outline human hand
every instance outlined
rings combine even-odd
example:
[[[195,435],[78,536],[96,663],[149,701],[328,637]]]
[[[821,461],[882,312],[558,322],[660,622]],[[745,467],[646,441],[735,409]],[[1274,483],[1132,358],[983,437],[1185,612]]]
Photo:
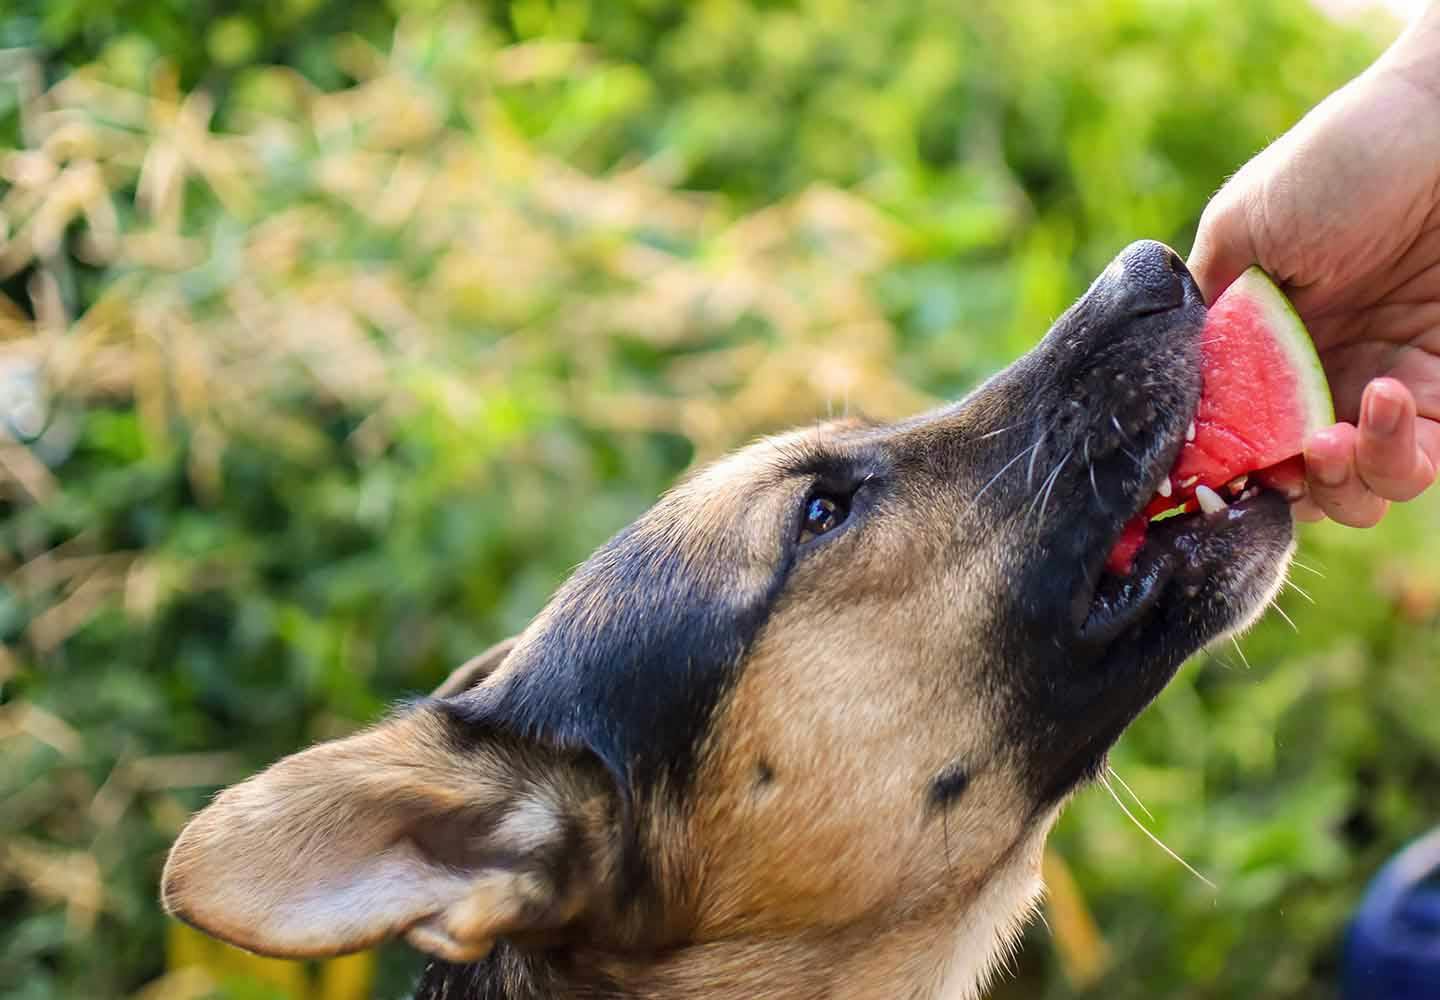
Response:
[[[1210,302],[1247,267],[1256,262],[1286,290],[1311,333],[1328,377],[1340,422],[1313,433],[1305,443],[1308,494],[1296,503],[1296,515],[1312,521],[1326,515],[1350,526],[1369,527],[1381,519],[1390,501],[1412,500],[1434,482],[1440,463],[1440,5],[1435,6],[1367,72],[1325,100],[1295,127],[1243,167],[1209,203],[1202,218],[1189,267]]]

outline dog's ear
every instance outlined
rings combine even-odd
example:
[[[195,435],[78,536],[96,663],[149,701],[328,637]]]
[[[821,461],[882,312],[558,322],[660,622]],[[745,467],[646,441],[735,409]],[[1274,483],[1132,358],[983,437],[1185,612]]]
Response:
[[[613,871],[617,798],[609,773],[589,757],[528,745],[457,721],[432,703],[359,734],[306,750],[223,792],[188,824],[171,850],[162,879],[162,900],[170,913],[219,938],[256,952],[287,957],[323,956],[363,949],[389,936],[402,935],[419,949],[451,961],[473,961],[484,956],[497,936],[552,932],[581,915]]]
[[[513,648],[519,636],[513,636],[494,645],[455,669],[433,692],[433,696],[439,698],[449,697],[462,693],[482,681],[500,666]]]

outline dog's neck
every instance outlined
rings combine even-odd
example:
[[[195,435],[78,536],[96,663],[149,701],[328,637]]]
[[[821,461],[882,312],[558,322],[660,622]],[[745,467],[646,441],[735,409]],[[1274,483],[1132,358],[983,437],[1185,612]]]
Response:
[[[1013,947],[1042,890],[1036,865],[1028,858],[1003,865],[960,912],[911,913],[907,919],[819,934],[739,938],[678,947],[642,960],[579,952],[525,953],[502,942],[485,961],[465,967],[433,962],[420,981],[414,1000],[652,1000],[702,998],[709,1000],[816,1000],[841,996],[861,1000],[977,1000],[998,965]]]

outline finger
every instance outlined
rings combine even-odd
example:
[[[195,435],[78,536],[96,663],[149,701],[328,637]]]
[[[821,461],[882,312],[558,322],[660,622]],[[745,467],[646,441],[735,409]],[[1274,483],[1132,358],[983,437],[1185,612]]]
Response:
[[[1352,424],[1339,423],[1315,432],[1306,443],[1305,453],[1310,499],[1329,517],[1337,522],[1355,527],[1371,527],[1382,518],[1389,503],[1371,491],[1357,473],[1355,466],[1355,453],[1358,431]]]
[[[1307,495],[1292,503],[1291,510],[1295,519],[1304,522],[1318,522],[1325,519],[1325,512]]]
[[[1422,458],[1421,475],[1428,478],[1429,485],[1433,485],[1440,480],[1440,420],[1421,416],[1416,422],[1417,445]]]
[[[1362,481],[1375,494],[1390,500],[1407,501],[1422,493],[1434,479],[1434,470],[1428,458],[1417,448],[1416,433],[1417,414],[1414,398],[1404,384],[1393,378],[1381,378],[1370,381],[1362,395],[1358,439],[1356,445],[1356,469]]]
[[[1211,303],[1247,268],[1256,262],[1255,249],[1250,235],[1243,197],[1238,194],[1238,178],[1233,178],[1207,205],[1202,215],[1188,265],[1207,302]]]

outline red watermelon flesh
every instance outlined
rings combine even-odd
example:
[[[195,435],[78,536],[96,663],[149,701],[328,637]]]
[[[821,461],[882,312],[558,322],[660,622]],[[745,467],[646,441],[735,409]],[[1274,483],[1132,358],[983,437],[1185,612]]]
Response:
[[[1241,496],[1251,480],[1293,494],[1303,480],[1302,447],[1308,433],[1334,422],[1333,406],[1324,372],[1307,331],[1283,294],[1259,268],[1250,268],[1210,307],[1201,336],[1202,389],[1194,421],[1166,483],[1148,506],[1125,526],[1106,563],[1108,571],[1126,575],[1142,545],[1149,520],[1173,510],[1198,510],[1196,491],[1204,485],[1222,498]]]

